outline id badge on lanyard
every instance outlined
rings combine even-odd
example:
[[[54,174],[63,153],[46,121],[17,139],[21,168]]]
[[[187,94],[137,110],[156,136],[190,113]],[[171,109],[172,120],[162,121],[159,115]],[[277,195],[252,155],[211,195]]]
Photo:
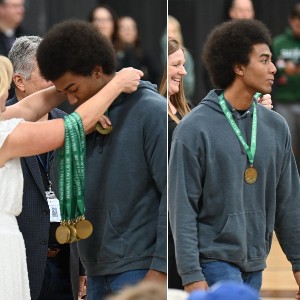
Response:
[[[55,194],[50,188],[50,190],[45,192],[48,204],[50,211],[50,222],[61,222],[61,217],[60,206],[59,201],[55,195]]]

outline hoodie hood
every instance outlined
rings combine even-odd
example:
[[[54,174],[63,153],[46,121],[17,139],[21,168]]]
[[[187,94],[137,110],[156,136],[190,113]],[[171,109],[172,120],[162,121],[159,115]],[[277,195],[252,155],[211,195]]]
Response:
[[[222,89],[214,89],[209,92],[205,98],[201,101],[199,105],[206,105],[208,106],[214,110],[223,114],[222,108],[221,107],[219,103],[219,97],[223,91]],[[253,113],[253,105],[250,105],[252,106],[248,108],[242,116],[240,116],[236,109],[232,107],[232,105],[225,99],[228,108],[232,113],[234,117],[237,113],[240,117],[243,117],[249,115],[251,116]],[[255,97],[253,97],[253,101],[257,103],[257,101]]]

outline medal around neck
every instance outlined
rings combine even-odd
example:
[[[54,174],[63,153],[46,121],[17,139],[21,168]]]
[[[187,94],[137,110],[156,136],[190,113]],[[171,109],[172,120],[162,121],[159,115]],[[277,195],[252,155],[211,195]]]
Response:
[[[244,177],[246,183],[248,184],[252,184],[256,182],[257,178],[257,170],[251,165],[250,167],[245,170]]]
[[[103,128],[103,126],[98,122],[96,125],[96,130],[101,134],[106,135],[110,133],[113,129],[112,125],[108,125],[108,127],[107,128]]]
[[[228,108],[224,96],[223,92],[219,97],[219,103],[226,118],[231,126],[233,131],[237,137],[244,149],[247,155],[250,164],[249,168],[246,169],[244,173],[244,179],[247,184],[252,184],[256,182],[257,178],[257,170],[253,167],[254,159],[256,151],[257,129],[257,113],[255,100],[253,103],[253,116],[252,123],[251,138],[251,142],[250,147],[247,143],[241,131],[233,118],[231,113]]]

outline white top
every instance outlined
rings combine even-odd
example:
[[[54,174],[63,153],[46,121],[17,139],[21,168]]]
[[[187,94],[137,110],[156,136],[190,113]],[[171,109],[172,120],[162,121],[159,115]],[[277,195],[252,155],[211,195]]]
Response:
[[[0,169],[0,212],[6,212],[15,216],[19,215],[22,209],[23,182],[23,178],[20,160],[18,157],[14,159],[10,160]],[[5,121],[0,121],[0,146],[1,148],[4,142],[7,137],[13,130],[23,119],[13,119]]]
[[[23,177],[20,160],[21,159],[17,158],[8,161],[4,166],[0,168],[0,239],[1,243],[0,252],[0,283],[1,299],[14,300],[18,299],[29,300],[30,298],[29,284],[24,241],[15,216],[19,215],[22,209],[23,181]],[[0,149],[6,138],[23,119],[12,119],[7,121],[0,121]]]

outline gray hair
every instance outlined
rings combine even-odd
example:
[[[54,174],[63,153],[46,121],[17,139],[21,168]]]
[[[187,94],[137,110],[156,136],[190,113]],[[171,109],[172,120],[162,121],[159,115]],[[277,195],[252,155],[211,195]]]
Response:
[[[9,51],[8,56],[12,63],[13,64],[14,74],[18,73],[23,76],[27,80],[29,80],[32,72],[35,66],[37,49],[39,45],[42,40],[42,38],[38,36],[23,36],[16,39],[12,46],[11,50]]]

